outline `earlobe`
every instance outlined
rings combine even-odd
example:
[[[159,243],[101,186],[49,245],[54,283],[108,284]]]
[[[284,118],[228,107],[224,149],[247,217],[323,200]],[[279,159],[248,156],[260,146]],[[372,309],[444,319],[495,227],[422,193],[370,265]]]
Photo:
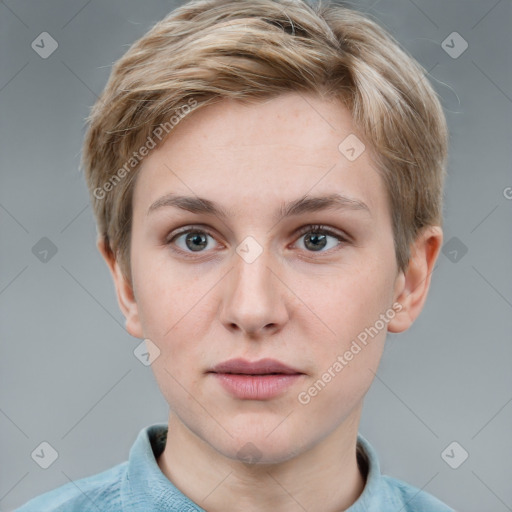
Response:
[[[443,235],[441,226],[428,226],[421,231],[411,249],[411,256],[408,267],[405,272],[401,272],[397,278],[395,285],[395,302],[399,303],[401,307],[394,317],[388,324],[388,331],[396,333],[405,331],[412,325],[422,310],[428,294],[434,265],[442,245]]]
[[[98,236],[97,243],[98,250],[106,262],[113,279],[117,297],[118,303],[122,313],[125,318],[125,327],[128,333],[137,338],[144,338],[138,311],[138,307],[133,290],[133,286],[125,276],[122,271],[119,263],[115,256],[102,236]]]

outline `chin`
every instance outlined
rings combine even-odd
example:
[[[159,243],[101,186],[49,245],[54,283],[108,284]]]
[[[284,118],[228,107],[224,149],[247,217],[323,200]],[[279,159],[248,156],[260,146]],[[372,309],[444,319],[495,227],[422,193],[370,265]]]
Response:
[[[285,429],[278,435],[276,431],[272,432],[272,428],[263,434],[259,428],[257,432],[252,432],[249,426],[243,433],[229,438],[227,445],[223,443],[222,446],[214,446],[221,454],[233,460],[243,462],[251,465],[274,464],[285,462],[293,458],[302,452],[304,448],[297,438],[296,440],[291,432]]]

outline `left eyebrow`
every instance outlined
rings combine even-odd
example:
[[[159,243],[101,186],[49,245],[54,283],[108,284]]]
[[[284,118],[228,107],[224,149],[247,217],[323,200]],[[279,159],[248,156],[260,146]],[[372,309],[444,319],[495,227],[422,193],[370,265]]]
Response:
[[[305,196],[282,204],[280,208],[274,216],[273,220],[277,222],[287,217],[300,215],[304,213],[308,213],[326,210],[338,210],[360,211],[372,216],[370,209],[365,202],[358,199],[339,194],[330,194],[322,196]],[[148,207],[147,215],[163,207],[173,207],[188,211],[195,213],[202,213],[216,216],[222,219],[226,219],[235,215],[220,205],[208,199],[199,197],[178,195],[171,193],[158,199]]]

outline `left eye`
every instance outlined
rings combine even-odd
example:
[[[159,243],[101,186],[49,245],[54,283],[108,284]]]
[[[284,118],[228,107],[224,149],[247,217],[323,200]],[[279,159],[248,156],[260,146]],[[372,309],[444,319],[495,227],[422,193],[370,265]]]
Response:
[[[316,225],[314,226],[306,226],[297,233],[299,239],[304,238],[304,246],[308,252],[325,252],[339,245],[344,242],[348,242],[348,239],[339,233],[323,226]],[[209,244],[208,237],[215,241],[215,239],[210,233],[202,229],[196,228],[188,228],[176,234],[168,240],[167,244],[171,245],[175,243],[184,253],[189,253],[206,252],[202,250],[207,248]],[[328,248],[329,243],[328,238],[335,239]],[[184,240],[185,247],[181,246],[178,242]]]
[[[326,251],[322,251],[328,244],[328,238],[332,238],[337,240],[337,242],[327,249],[331,249],[345,242],[349,241],[344,236],[328,228],[321,226],[307,226],[299,232],[301,239],[305,234],[304,243],[305,247],[312,250],[314,252],[328,252]]]

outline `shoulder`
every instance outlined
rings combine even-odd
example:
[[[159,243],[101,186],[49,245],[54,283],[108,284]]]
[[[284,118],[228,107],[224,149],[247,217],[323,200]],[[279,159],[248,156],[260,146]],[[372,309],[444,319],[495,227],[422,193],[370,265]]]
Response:
[[[396,500],[396,504],[402,506],[403,512],[455,512],[453,509],[432,495],[427,492],[396,478],[391,477],[387,475],[382,475],[382,484],[387,487],[388,493]]]
[[[126,472],[128,463],[127,460],[103,472],[70,482],[33,498],[19,508],[14,512],[82,512],[86,510],[100,510],[104,512],[121,510],[120,488],[122,479]]]

